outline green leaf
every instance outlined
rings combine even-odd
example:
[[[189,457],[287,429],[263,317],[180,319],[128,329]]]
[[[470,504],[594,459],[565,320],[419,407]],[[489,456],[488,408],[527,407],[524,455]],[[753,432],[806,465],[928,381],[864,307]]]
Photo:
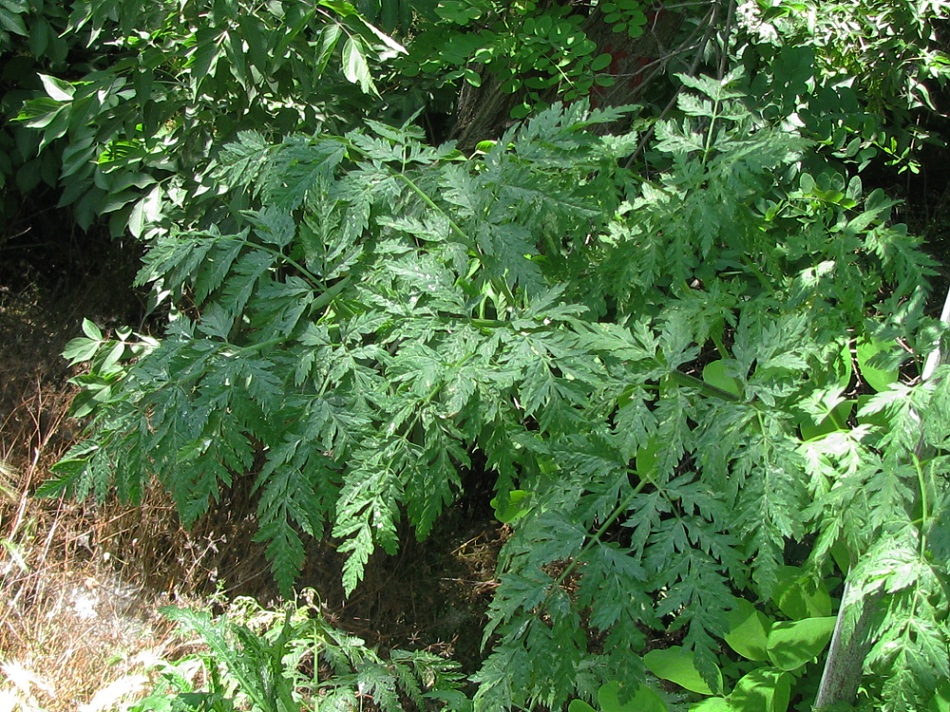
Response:
[[[573,699],[568,706],[568,712],[598,712],[587,703],[578,699]]]
[[[741,395],[741,383],[732,376],[727,373],[727,365],[725,361],[721,360],[717,360],[709,363],[703,368],[702,377],[705,382],[714,387],[738,397]]]
[[[646,443],[637,450],[635,461],[637,474],[644,479],[649,479],[655,475],[654,471],[659,460],[660,453],[663,448],[659,437],[653,436]]]
[[[624,703],[619,702],[624,686],[618,681],[612,681],[602,686],[598,692],[598,702],[602,712],[667,712],[667,706],[657,692],[645,685],[639,685],[633,695]]]
[[[781,611],[790,619],[797,620],[805,618],[829,616],[832,612],[832,604],[830,596],[823,581],[814,581],[810,576],[804,575],[801,569],[797,567],[783,566],[779,570],[772,598]]]
[[[343,45],[342,56],[343,63],[342,70],[347,80],[355,84],[359,84],[360,88],[364,93],[378,95],[376,90],[365,55],[365,46],[360,38],[356,36],[349,36]]]
[[[886,390],[889,386],[898,381],[899,373],[898,369],[888,369],[877,366],[870,363],[880,354],[886,354],[894,351],[897,346],[895,342],[881,342],[862,340],[856,344],[856,353],[859,369],[862,377],[869,386],[878,392]]]
[[[793,671],[798,669],[820,655],[829,642],[834,629],[836,618],[832,616],[817,618],[807,618],[796,621],[779,621],[772,626],[768,640],[768,655],[773,664],[781,670]]]
[[[933,696],[930,700],[927,707],[927,712],[950,712],[950,680],[944,678],[938,684]]]
[[[94,357],[102,343],[99,340],[79,337],[71,340],[67,343],[62,354],[64,358],[68,359],[71,365],[75,365],[82,362],[88,361]]]
[[[49,97],[58,102],[68,102],[72,101],[75,89],[70,83],[48,75],[38,74],[39,77]]]
[[[834,361],[832,366],[833,372],[836,377],[835,384],[838,390],[844,390],[849,387],[853,374],[853,365],[851,351],[849,345],[845,343],[837,357]]]
[[[792,683],[794,679],[788,672],[765,668],[759,668],[749,673],[739,680],[732,692],[728,697],[732,709],[738,712],[786,712],[790,700]]]
[[[768,635],[773,622],[770,618],[760,611],[751,603],[744,599],[738,599],[736,607],[729,615],[727,631],[724,635],[724,639],[733,650],[747,659],[755,661],[763,661],[768,659]]]
[[[86,318],[84,318],[82,322],[82,329],[88,338],[101,342],[103,339],[103,335],[100,329],[93,322]]]
[[[689,712],[737,712],[735,707],[731,703],[728,697],[714,696],[693,704],[689,705]]]
[[[28,36],[28,31],[21,15],[26,13],[20,12],[13,12],[5,4],[0,6],[0,26],[5,31],[24,36]]]
[[[871,394],[863,394],[857,398],[856,406],[858,423],[862,425],[870,425],[875,426],[885,432],[890,428],[891,422],[886,413],[882,410],[875,410],[865,411],[865,406],[869,404],[875,397]]]
[[[847,423],[856,402],[853,399],[840,402],[818,425],[808,419],[800,425],[803,440],[811,440],[835,432],[843,430],[847,430]]]
[[[700,673],[695,663],[695,653],[680,646],[671,646],[670,648],[653,650],[644,655],[643,659],[646,666],[656,677],[672,682],[690,691],[707,695],[711,695],[722,689],[722,676],[719,668],[715,667],[716,690],[713,690]]]
[[[523,490],[510,490],[505,498],[497,496],[490,500],[490,505],[493,507],[497,520],[504,524],[509,524],[523,517],[530,509],[530,504],[531,492]]]
[[[342,27],[336,23],[330,23],[321,31],[319,44],[315,66],[315,71],[318,75],[322,75],[325,71],[331,57],[342,35]]]

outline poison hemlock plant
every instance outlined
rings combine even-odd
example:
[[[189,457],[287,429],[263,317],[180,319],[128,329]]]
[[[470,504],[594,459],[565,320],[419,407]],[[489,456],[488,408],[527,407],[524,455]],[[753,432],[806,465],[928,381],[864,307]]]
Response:
[[[110,487],[135,500],[153,476],[172,492],[185,524],[194,522],[240,478],[252,478],[260,533],[283,591],[290,592],[304,557],[305,536],[338,538],[346,591],[353,591],[373,550],[396,551],[401,517],[423,538],[462,487],[460,472],[477,462],[496,489],[493,505],[514,531],[499,560],[499,584],[484,637],[488,658],[476,676],[475,710],[564,705],[572,696],[593,702],[606,683],[644,681],[647,639],[682,648],[710,693],[724,693],[716,673],[735,611],[775,598],[788,565],[800,565],[805,583],[849,572],[855,596],[879,592],[887,601],[868,663],[867,695],[886,709],[915,709],[947,669],[945,571],[947,386],[942,374],[924,385],[890,379],[853,414],[838,409],[862,388],[861,372],[894,373],[932,348],[936,333],[921,317],[931,263],[903,228],[889,224],[890,200],[828,171],[812,175],[801,168],[809,144],[746,109],[741,75],[719,81],[684,77],[677,118],[658,124],[646,154],[653,168],[647,179],[621,167],[638,143],[635,136],[594,136],[585,129],[616,116],[577,105],[549,109],[474,157],[423,144],[418,131],[373,123],[342,136],[292,136],[275,145],[248,131],[219,156],[228,216],[214,224],[180,227],[151,245],[140,279],[169,302],[174,316],[163,340],[125,368],[93,416],[89,439],[65,457],[47,491],[104,492]],[[862,344],[894,344],[904,346],[862,355]],[[922,427],[933,457],[916,458]]]

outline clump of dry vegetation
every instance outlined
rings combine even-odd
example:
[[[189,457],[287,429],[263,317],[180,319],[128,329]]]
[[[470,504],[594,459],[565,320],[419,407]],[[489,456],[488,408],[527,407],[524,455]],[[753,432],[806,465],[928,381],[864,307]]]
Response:
[[[0,710],[47,711],[80,710],[87,712],[111,710],[148,688],[155,662],[177,643],[171,625],[155,613],[162,597],[127,576],[118,576],[115,559],[122,528],[130,517],[161,516],[162,509],[121,507],[55,500],[35,500],[32,495],[49,469],[75,438],[74,425],[67,417],[71,391],[60,352],[78,308],[62,309],[67,299],[50,307],[43,293],[34,288],[13,292],[9,288],[0,293],[0,553]]]

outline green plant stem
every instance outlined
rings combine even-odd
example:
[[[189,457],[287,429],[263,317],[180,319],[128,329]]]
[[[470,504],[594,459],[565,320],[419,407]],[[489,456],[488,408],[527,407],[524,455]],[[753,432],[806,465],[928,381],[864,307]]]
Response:
[[[819,689],[813,708],[817,712],[830,708],[840,709],[842,704],[849,704],[855,697],[861,681],[864,662],[873,642],[869,634],[870,625],[873,613],[883,595],[883,589],[880,589],[859,603],[862,607],[860,615],[853,625],[850,634],[846,637],[844,629],[847,608],[844,602],[848,599],[852,583],[846,582],[842,598]]]
[[[738,396],[709,384],[700,379],[677,370],[672,370],[669,375],[672,380],[679,385],[689,387],[695,388],[707,395],[735,402],[741,400]]]
[[[742,255],[742,262],[747,266],[763,287],[764,290],[768,293],[774,293],[774,288],[761,270],[748,255]]]
[[[428,207],[444,216],[447,220],[452,231],[466,244],[470,245],[484,265],[484,255],[476,243],[470,240],[468,236],[456,222],[439,206],[410,178],[402,172],[394,172],[395,176],[400,179],[423,200]],[[508,306],[514,306],[515,298],[508,285],[504,281],[492,280],[492,284],[496,291],[503,294]]]
[[[614,509],[584,546],[579,553],[560,574],[546,596],[544,603],[546,603],[552,592],[561,586],[566,579],[580,564],[583,558],[600,540],[603,535],[627,509],[632,501],[642,490],[649,480],[641,477],[637,485]]]
[[[879,588],[863,600],[851,605],[861,605],[861,612],[846,640],[843,631],[849,606],[845,605],[852,582],[847,580],[838,613],[834,632],[814,705],[814,710],[850,705],[854,699],[860,683],[865,659],[870,651],[873,641],[870,634],[870,622],[884,595],[883,588]],[[924,446],[922,433],[917,451],[913,457],[917,473],[922,508],[921,523],[921,547],[925,547],[926,543],[923,533],[926,525],[928,508],[927,490],[920,464]],[[922,380],[928,380],[937,366],[947,361],[947,354],[941,351],[938,344],[929,356],[922,374]],[[940,320],[946,323],[950,322],[950,292],[947,293]],[[921,557],[926,549],[921,548]]]
[[[277,256],[300,272],[313,286],[318,286],[323,282],[320,279],[300,263],[282,252],[282,251],[269,245],[252,242],[246,239],[240,241],[249,247],[265,251]]]
[[[726,359],[730,358],[731,356],[726,347],[722,339],[721,334],[713,330],[710,334],[710,338],[712,339],[721,358]]]

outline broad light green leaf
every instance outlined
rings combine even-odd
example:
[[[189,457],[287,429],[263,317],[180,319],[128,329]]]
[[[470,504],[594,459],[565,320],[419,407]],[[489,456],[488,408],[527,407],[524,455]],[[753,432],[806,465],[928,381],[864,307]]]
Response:
[[[724,360],[719,360],[708,363],[704,368],[702,375],[704,381],[709,385],[738,397],[741,393],[741,385],[739,381],[727,373],[727,366]]]
[[[887,369],[871,364],[872,360],[879,354],[890,352],[896,348],[896,344],[892,342],[887,343],[870,341],[865,340],[857,343],[856,353],[859,369],[862,377],[875,391],[880,392],[886,389],[898,380],[899,372],[895,369]]]
[[[590,704],[578,699],[573,699],[568,706],[568,712],[598,712]]]
[[[776,583],[772,599],[783,613],[790,619],[795,620],[812,617],[830,616],[832,612],[832,602],[824,582],[820,580],[816,582],[808,576],[803,576],[800,567],[783,566],[779,569]]]
[[[623,704],[620,700],[623,685],[618,681],[612,681],[602,686],[598,692],[598,701],[602,712],[668,712],[666,704],[656,691],[649,687],[641,684],[633,695]]]
[[[747,659],[755,661],[763,661],[768,659],[768,635],[773,622],[770,618],[760,611],[751,603],[744,599],[738,599],[736,608],[729,614],[727,631],[724,636],[725,640],[733,650]]]
[[[847,422],[855,405],[856,401],[852,400],[846,400],[838,404],[820,423],[816,424],[810,420],[801,423],[801,432],[803,440],[811,440],[841,430],[847,429]]]
[[[690,705],[689,712],[737,712],[736,708],[733,706],[728,698],[719,696],[715,696],[703,700],[697,703]]]
[[[497,520],[504,524],[509,524],[523,517],[530,509],[530,502],[531,492],[523,490],[513,490],[508,493],[506,498],[502,498],[498,495],[490,500],[490,505],[493,507]]]
[[[928,712],[950,712],[950,680],[944,679],[938,684],[933,696],[929,702],[927,708]]]
[[[700,673],[695,663],[695,654],[679,646],[671,646],[670,648],[653,650],[646,654],[643,659],[646,666],[656,677],[672,682],[688,690],[702,694],[711,695],[722,689],[722,676],[718,666],[715,670],[717,683],[714,691]]]
[[[649,478],[653,476],[662,446],[659,438],[654,436],[649,439],[646,444],[638,449],[635,460],[637,472],[641,478]]]
[[[847,389],[850,384],[853,374],[853,367],[852,356],[849,344],[845,343],[832,365],[833,374],[837,377],[835,383],[839,390]]]
[[[808,618],[797,621],[779,621],[774,624],[769,634],[768,645],[768,654],[772,663],[782,670],[791,671],[796,670],[818,656],[828,644],[834,629],[836,618],[832,616],[817,618]]]
[[[789,703],[793,678],[788,672],[766,668],[759,668],[742,677],[736,685],[733,691],[728,697],[731,707],[738,712],[786,712]]]

